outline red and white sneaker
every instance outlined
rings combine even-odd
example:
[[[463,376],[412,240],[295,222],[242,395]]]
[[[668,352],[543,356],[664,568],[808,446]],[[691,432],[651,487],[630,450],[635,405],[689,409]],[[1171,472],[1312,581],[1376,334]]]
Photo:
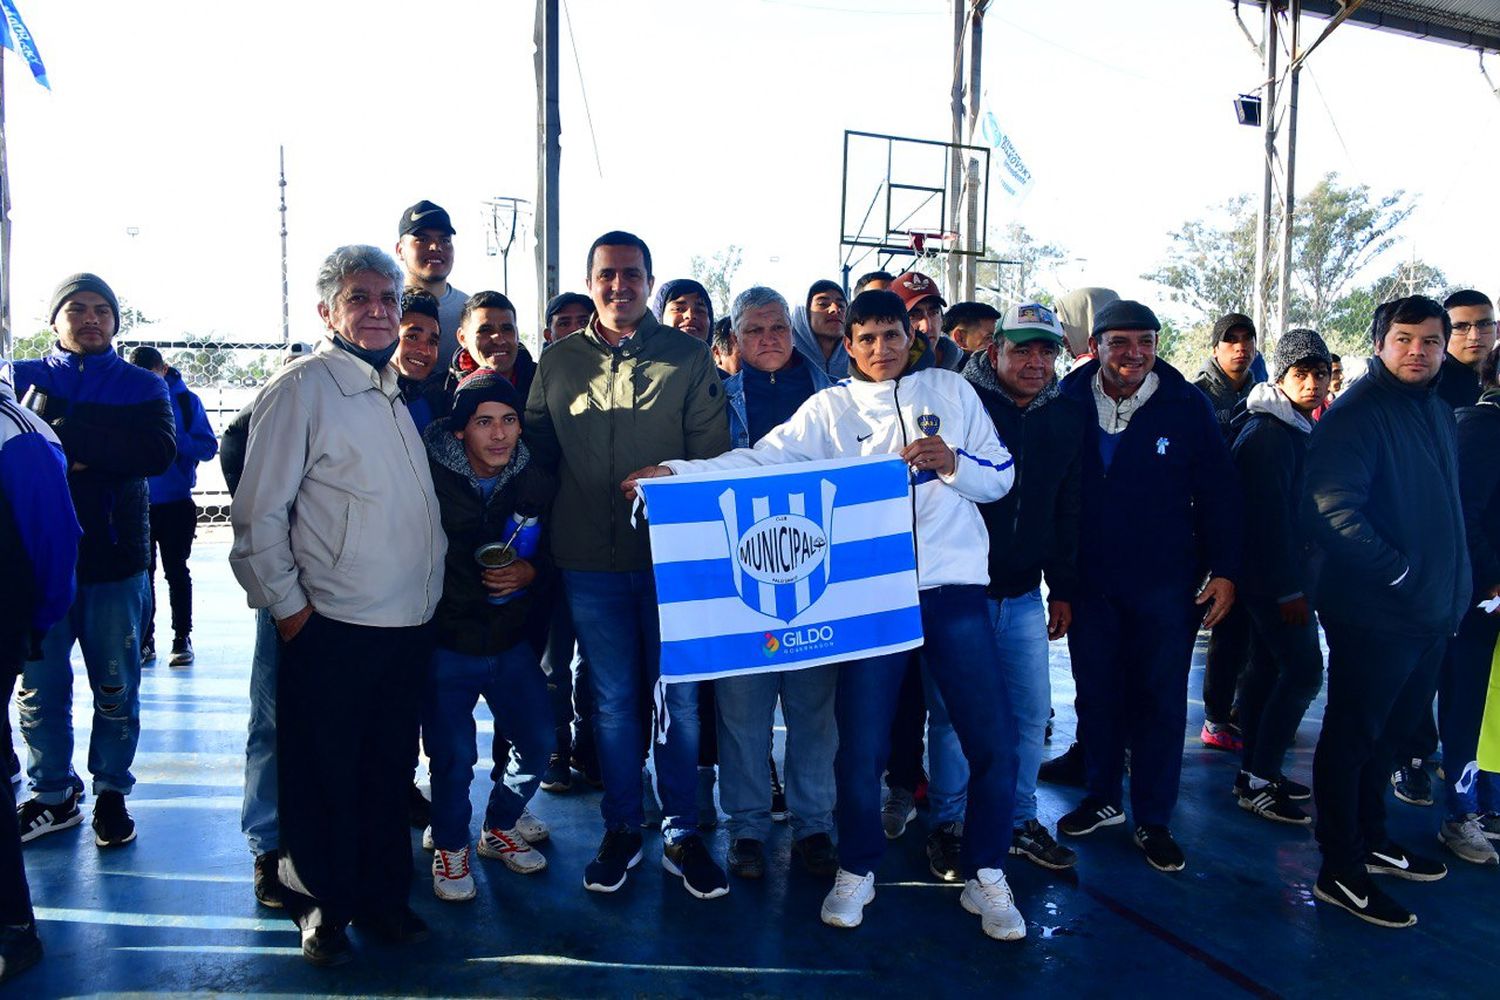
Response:
[[[467,901],[476,898],[476,887],[469,863],[469,846],[465,846],[459,850],[449,851],[438,849],[434,851],[432,867],[434,893],[440,899],[446,901]]]
[[[547,864],[546,857],[530,846],[519,830],[514,827],[508,830],[487,829],[481,835],[478,845],[478,853],[482,856],[502,861],[512,871],[523,874],[533,874],[544,870]]]
[[[1200,740],[1205,747],[1236,753],[1243,752],[1243,742],[1241,737],[1230,724],[1221,724],[1205,721],[1200,734]]]

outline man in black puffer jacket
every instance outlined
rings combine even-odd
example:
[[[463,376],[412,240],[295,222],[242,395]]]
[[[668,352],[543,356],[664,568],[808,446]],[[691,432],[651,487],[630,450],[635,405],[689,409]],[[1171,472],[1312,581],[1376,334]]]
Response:
[[[41,646],[42,657],[25,663],[18,705],[21,731],[29,749],[34,797],[19,808],[23,842],[81,822],[77,804],[84,786],[73,770],[71,649],[80,645],[93,695],[93,718],[89,762],[96,799],[93,825],[99,847],[123,845],[135,838],[135,825],[123,801],[135,783],[130,770],[139,739],[140,626],[149,583],[150,539],[148,478],[165,472],[176,456],[176,421],[165,382],[157,375],[129,364],[112,347],[119,322],[119,304],[111,288],[96,275],[81,272],[66,279],[53,294],[50,320],[58,338],[56,350],[45,359],[15,363],[15,392],[57,433],[69,463],[69,487],[83,533],[78,556],[77,595],[68,615],[49,630]]]
[[[1447,874],[1443,864],[1411,854],[1385,836],[1383,793],[1395,750],[1408,738],[1432,697],[1446,644],[1464,616],[1473,589],[1459,492],[1455,421],[1451,409],[1434,391],[1451,326],[1447,313],[1432,299],[1413,295],[1379,307],[1374,328],[1375,357],[1367,376],[1351,387],[1317,424],[1307,453],[1304,515],[1326,560],[1315,596],[1329,648],[1327,709],[1313,764],[1318,839],[1324,858],[1314,895],[1371,923],[1394,927],[1412,926],[1417,918],[1370,880],[1371,873],[1429,882]]]
[[[555,748],[550,698],[528,627],[540,593],[554,585],[554,571],[544,543],[543,521],[556,488],[520,440],[524,400],[504,374],[482,367],[459,383],[448,419],[432,422],[424,436],[448,548],[445,562],[443,594],[434,617],[437,645],[423,699],[423,737],[431,765],[433,886],[438,899],[468,901],[476,892],[469,862],[470,783],[478,757],[473,709],[482,694],[495,720],[497,782],[490,795],[478,844],[479,853],[525,875],[545,869],[546,857],[530,847],[525,835],[542,836],[519,823]],[[517,751],[518,773],[506,774],[507,739]]]

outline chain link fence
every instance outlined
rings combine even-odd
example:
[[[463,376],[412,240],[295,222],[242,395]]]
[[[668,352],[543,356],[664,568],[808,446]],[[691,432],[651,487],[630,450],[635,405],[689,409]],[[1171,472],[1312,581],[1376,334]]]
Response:
[[[288,355],[288,346],[280,342],[227,342],[203,339],[178,339],[123,335],[115,340],[116,350],[127,360],[136,346],[151,346],[161,352],[167,364],[179,372],[187,386],[200,398],[216,436],[222,437],[224,429],[244,407],[252,401]],[[229,525],[229,496],[218,460],[199,464],[194,497],[198,507],[200,525]],[[15,361],[44,357],[52,352],[56,338],[49,332],[15,340],[13,354]]]

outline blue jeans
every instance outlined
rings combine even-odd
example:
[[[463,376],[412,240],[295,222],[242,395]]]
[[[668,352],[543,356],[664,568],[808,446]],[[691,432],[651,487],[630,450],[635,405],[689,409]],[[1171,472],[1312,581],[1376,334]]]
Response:
[[[589,665],[589,677],[594,696],[596,743],[605,790],[600,809],[607,829],[638,829],[643,821],[640,775],[641,750],[646,740],[640,706],[643,697],[658,680],[660,641],[654,581],[650,572],[600,572],[565,570],[563,579],[582,653]],[[664,813],[663,834],[669,842],[697,832],[696,795],[698,746],[700,731],[697,684],[666,684],[665,703],[669,718],[665,744],[653,742],[657,789]]]
[[[838,739],[834,709],[839,667],[833,664],[793,671],[757,673],[714,681],[714,697],[717,704],[720,802],[728,816],[729,840],[747,838],[764,841],[771,835],[770,755],[776,702],[780,697],[787,728],[784,780],[794,839],[821,833],[832,835],[836,792],[833,765]]]
[[[274,620],[267,609],[256,611],[255,637],[250,670],[249,693],[249,716],[241,826],[251,851],[256,856],[279,849],[278,798],[276,741],[276,700],[277,668],[280,657],[280,641]]]
[[[433,841],[442,850],[457,850],[469,844],[469,828],[472,812],[469,791],[478,757],[474,708],[482,695],[494,720],[493,786],[484,817],[484,829],[508,830],[513,827],[538,787],[556,743],[547,684],[532,644],[524,639],[507,650],[488,656],[466,655],[439,647],[435,650],[423,700],[422,732],[430,763],[432,803],[431,818]],[[509,772],[507,755],[498,748],[513,745],[517,762],[515,773]]]
[[[1036,780],[1044,749],[1045,730],[1051,706],[1046,613],[1039,588],[1016,598],[988,601],[989,618],[1018,736],[1018,769],[1013,822],[1017,825],[1036,817]],[[928,712],[929,802],[929,826],[933,828],[962,820],[966,807],[969,770],[948,712],[930,671],[923,671]]]
[[[148,583],[145,571],[124,580],[80,585],[68,614],[48,631],[42,643],[42,658],[25,663],[18,702],[20,729],[29,751],[28,771],[36,797],[46,804],[62,803],[81,784],[71,765],[74,746],[72,723],[73,672],[70,657],[75,641],[81,648],[93,694],[94,707],[88,761],[95,794],[107,790],[129,794],[136,780],[130,772],[140,735],[139,687],[141,672],[139,634]]]
[[[921,653],[923,667],[942,696],[970,771],[961,867],[966,878],[979,869],[1002,869],[1011,841],[1017,769],[1017,736],[1007,688],[993,638],[984,588],[977,586],[942,586],[921,591],[920,598],[925,641]],[[890,730],[909,654],[904,652],[841,664],[836,703],[839,744],[835,764],[838,802],[837,823],[841,868],[859,876],[872,872],[886,846],[880,819],[880,778],[890,752]]]

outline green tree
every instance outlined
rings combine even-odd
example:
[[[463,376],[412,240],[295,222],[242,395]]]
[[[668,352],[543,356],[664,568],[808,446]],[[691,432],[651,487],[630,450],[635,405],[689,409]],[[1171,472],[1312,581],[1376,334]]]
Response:
[[[1250,313],[1255,266],[1256,215],[1249,195],[1240,195],[1225,202],[1217,209],[1218,221],[1198,219],[1188,221],[1174,234],[1166,260],[1154,270],[1140,276],[1168,288],[1170,301],[1185,305],[1198,323],[1211,324],[1220,316],[1232,312]]]
[[[989,242],[999,260],[1010,262],[1004,264],[984,263],[976,270],[976,290],[990,291],[1001,308],[1026,301],[1043,301],[1050,304],[1052,297],[1051,290],[1043,286],[1044,280],[1056,266],[1068,258],[1068,251],[1058,244],[1039,241],[1022,224],[1012,222],[998,238],[992,234]]]
[[[730,294],[733,279],[742,262],[742,248],[732,244],[707,258],[694,254],[690,260],[690,275],[703,285],[713,299],[712,306],[716,315],[728,315],[731,303]]]
[[[1375,307],[1379,304],[1404,295],[1424,294],[1441,299],[1449,285],[1448,277],[1439,269],[1419,260],[1413,260],[1397,267],[1387,274],[1368,284],[1360,286],[1338,300],[1319,329],[1331,350],[1342,355],[1365,356],[1371,352],[1371,323]]]

